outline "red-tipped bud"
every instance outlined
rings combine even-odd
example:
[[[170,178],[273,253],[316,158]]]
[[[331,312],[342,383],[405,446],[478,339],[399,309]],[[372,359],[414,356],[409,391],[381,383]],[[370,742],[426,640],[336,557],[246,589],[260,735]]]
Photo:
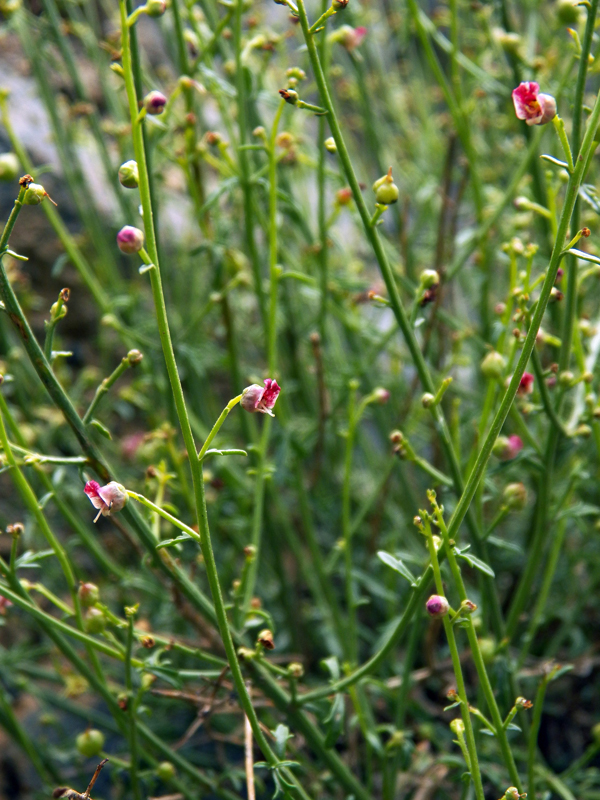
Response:
[[[266,379],[264,388],[256,384],[251,385],[243,391],[240,403],[243,409],[252,413],[260,412],[274,416],[272,411],[281,390],[276,381],[271,379]]]
[[[140,251],[144,245],[144,233],[138,228],[131,226],[124,226],[117,235],[117,243],[120,250],[125,254],[131,255]]]
[[[151,115],[158,115],[162,114],[167,103],[167,99],[165,95],[158,91],[154,90],[147,94],[143,102],[146,112]]]
[[[445,616],[449,610],[449,603],[445,597],[438,595],[431,595],[426,603],[426,610],[430,617],[437,618]]]

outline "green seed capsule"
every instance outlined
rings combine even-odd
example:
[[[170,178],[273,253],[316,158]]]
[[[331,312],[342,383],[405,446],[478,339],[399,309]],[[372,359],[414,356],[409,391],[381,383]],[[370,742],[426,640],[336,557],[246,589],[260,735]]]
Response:
[[[101,731],[94,729],[90,729],[77,736],[76,742],[76,746],[79,753],[87,758],[98,755],[104,749],[105,738]]]

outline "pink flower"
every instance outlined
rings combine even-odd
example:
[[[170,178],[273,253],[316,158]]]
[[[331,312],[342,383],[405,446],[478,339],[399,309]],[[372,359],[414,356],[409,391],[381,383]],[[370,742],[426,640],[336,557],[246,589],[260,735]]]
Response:
[[[531,373],[525,372],[521,378],[517,394],[524,395],[531,394],[533,391],[534,377]]]
[[[512,95],[516,115],[518,119],[525,120],[527,125],[531,126],[534,125],[545,124],[552,120],[556,115],[556,101],[551,95],[539,93],[539,85],[534,81],[520,83],[518,87],[513,90]]]
[[[251,385],[243,391],[240,403],[243,408],[251,413],[259,412],[268,414],[273,417],[272,411],[278,396],[281,390],[275,379],[266,379],[264,388],[256,384]]]
[[[449,610],[449,603],[445,597],[437,595],[433,595],[426,601],[426,609],[429,616],[436,618],[445,616]]]
[[[124,507],[128,500],[128,496],[124,487],[116,482],[112,481],[102,487],[95,481],[88,481],[84,487],[84,491],[98,512],[94,522],[98,520],[101,515],[106,516],[119,511]]]

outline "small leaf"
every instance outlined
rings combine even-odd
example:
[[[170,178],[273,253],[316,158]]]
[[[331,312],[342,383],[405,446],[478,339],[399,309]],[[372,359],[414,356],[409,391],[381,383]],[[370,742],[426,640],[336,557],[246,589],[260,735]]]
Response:
[[[287,742],[291,736],[289,728],[283,724],[279,724],[273,732],[275,740],[275,750],[279,759],[284,759]]]
[[[475,568],[493,578],[495,577],[495,574],[491,567],[484,562],[478,558],[474,556],[469,553],[460,552],[460,553],[455,550],[456,554],[457,555],[465,560],[471,567]]]
[[[186,533],[185,533],[180,536],[170,539],[162,541],[154,547],[156,550],[172,546],[184,541],[187,541],[193,539],[193,537]]]
[[[340,669],[338,660],[336,656],[331,656],[327,658],[322,660],[321,663],[329,672],[333,680],[339,680],[340,676]]]
[[[403,562],[385,551],[378,551],[377,555],[382,562],[396,571],[412,583],[414,583],[416,579],[408,568]]]
[[[15,565],[17,569],[22,568],[38,568],[39,566],[38,562],[54,554],[53,550],[50,549],[37,552],[29,550],[23,553],[20,557],[16,559]]]
[[[450,705],[446,706],[443,710],[443,711],[447,711],[452,709],[461,705],[461,703],[462,702],[458,701],[456,702],[455,702]]]
[[[110,440],[113,438],[109,430],[102,423],[95,419],[92,419],[89,425],[97,430],[101,435]]]
[[[329,748],[334,746],[341,734],[344,726],[345,706],[344,695],[339,693],[335,695],[328,715],[324,720],[324,724],[326,728],[325,747]]]

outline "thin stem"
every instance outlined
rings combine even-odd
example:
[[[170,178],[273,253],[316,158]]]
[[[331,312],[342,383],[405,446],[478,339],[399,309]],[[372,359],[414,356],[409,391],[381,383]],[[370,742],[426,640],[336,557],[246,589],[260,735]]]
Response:
[[[225,420],[232,409],[240,402],[242,395],[240,395],[230,400],[215,423],[198,454],[198,460],[202,461],[210,445],[216,436]]]
[[[130,774],[131,784],[134,800],[141,800],[141,794],[138,773],[138,742],[136,721],[137,709],[137,699],[134,693],[133,680],[132,655],[134,640],[135,642],[134,627],[134,615],[130,613],[126,644],[125,663],[125,678],[128,697],[129,735],[130,759]]]

